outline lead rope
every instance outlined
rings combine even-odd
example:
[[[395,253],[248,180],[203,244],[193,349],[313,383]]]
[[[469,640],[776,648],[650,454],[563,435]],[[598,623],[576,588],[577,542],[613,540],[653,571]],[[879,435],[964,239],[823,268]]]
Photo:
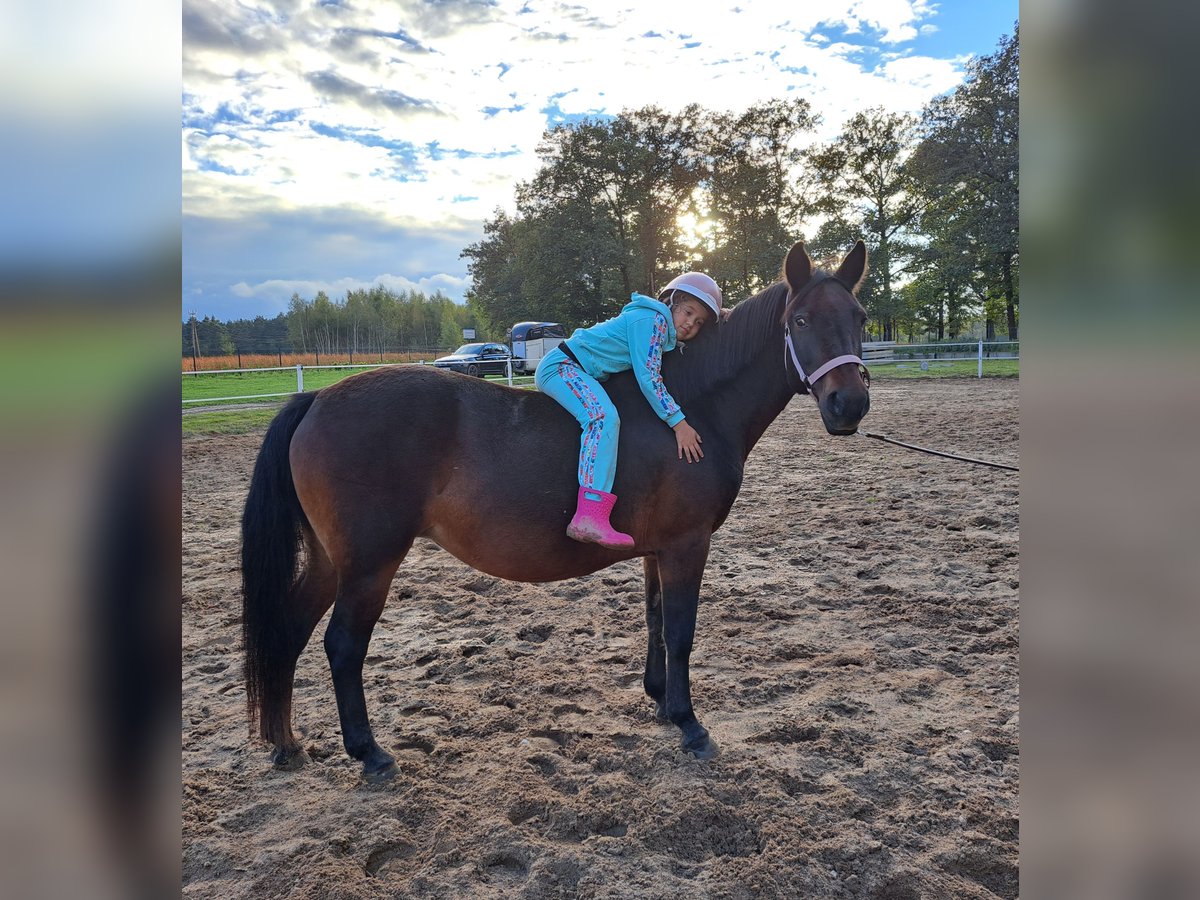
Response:
[[[1017,467],[944,452],[930,449],[896,440],[885,435],[859,430],[856,434],[933,455],[972,463],[1015,472],[1020,472]]]

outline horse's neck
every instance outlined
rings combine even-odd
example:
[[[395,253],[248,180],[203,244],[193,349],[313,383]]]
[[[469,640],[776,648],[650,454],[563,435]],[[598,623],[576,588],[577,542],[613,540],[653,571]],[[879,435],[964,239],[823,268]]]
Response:
[[[787,377],[782,356],[782,337],[778,348],[764,347],[736,380],[727,384],[711,397],[711,412],[719,421],[720,432],[736,444],[744,461],[765,431],[787,405],[794,393],[787,383]]]

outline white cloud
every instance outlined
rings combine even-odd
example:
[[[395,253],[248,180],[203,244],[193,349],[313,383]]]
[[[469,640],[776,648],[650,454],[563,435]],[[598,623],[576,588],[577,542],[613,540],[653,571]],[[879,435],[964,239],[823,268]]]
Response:
[[[469,279],[444,273],[415,279],[393,274],[381,274],[372,279],[359,279],[344,277],[332,280],[308,279],[271,279],[251,285],[244,281],[232,285],[228,288],[233,295],[244,298],[255,298],[271,301],[281,308],[285,308],[292,295],[297,294],[306,299],[312,299],[317,293],[322,291],[333,300],[343,299],[348,291],[365,290],[378,285],[400,293],[415,290],[430,296],[438,291],[455,300],[461,299],[470,284]]]
[[[883,43],[893,44],[911,40],[917,36],[917,29],[914,24],[934,13],[934,5],[923,0],[854,0],[846,14],[846,21],[853,22],[859,31],[862,25],[867,25],[883,33],[880,39]]]
[[[882,67],[885,77],[903,92],[926,101],[936,95],[951,89],[961,81],[962,66],[966,59],[941,60],[924,57],[903,57],[888,62]]]

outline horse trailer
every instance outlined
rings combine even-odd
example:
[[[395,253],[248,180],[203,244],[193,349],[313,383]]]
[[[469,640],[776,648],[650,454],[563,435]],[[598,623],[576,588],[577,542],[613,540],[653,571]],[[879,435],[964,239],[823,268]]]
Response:
[[[510,334],[510,342],[513,355],[513,366],[514,374],[534,374],[538,364],[545,354],[562,343],[567,336],[565,328],[560,323],[546,322],[521,322],[512,326]]]

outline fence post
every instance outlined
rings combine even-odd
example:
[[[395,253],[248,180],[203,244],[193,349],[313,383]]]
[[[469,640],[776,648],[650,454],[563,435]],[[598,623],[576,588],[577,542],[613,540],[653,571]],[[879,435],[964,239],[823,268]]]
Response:
[[[981,339],[978,343],[978,372],[977,377],[981,379],[983,372],[983,342]]]
[[[512,362],[511,357],[506,360],[506,373],[508,386],[512,386],[513,371],[512,366]]]
[[[304,389],[303,382],[302,364],[296,364],[297,393],[302,393]]]

